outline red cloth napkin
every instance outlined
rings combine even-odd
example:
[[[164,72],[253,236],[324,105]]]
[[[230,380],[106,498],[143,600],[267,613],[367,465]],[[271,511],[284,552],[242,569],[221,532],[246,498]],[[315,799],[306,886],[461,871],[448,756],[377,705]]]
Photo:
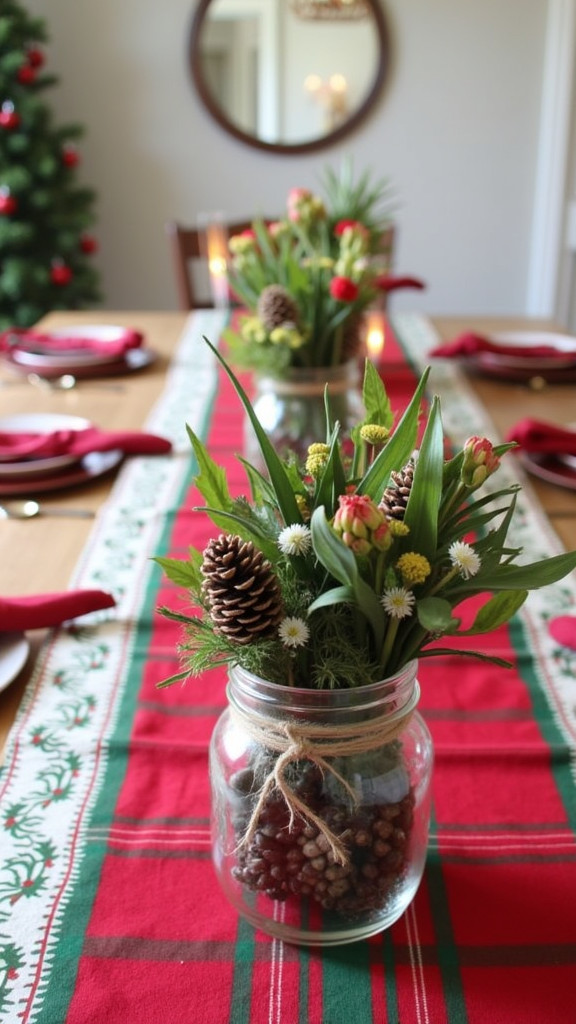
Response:
[[[127,454],[162,454],[170,452],[172,447],[171,442],[156,435],[140,432],[105,432],[93,427],[82,430],[60,430],[49,433],[0,432],[0,461],[6,462],[30,459],[48,458],[63,455],[72,455],[79,458],[90,453],[120,449]]]
[[[559,643],[572,649],[576,649],[576,615],[565,615],[559,616],[551,620],[549,624],[549,631],[553,638]]]
[[[65,353],[69,351],[94,353],[114,357],[121,357],[130,349],[140,347],[144,337],[140,332],[130,329],[123,331],[113,340],[108,340],[87,334],[83,335],[79,326],[77,336],[59,335],[57,331],[52,334],[46,334],[18,328],[10,329],[0,334],[0,352],[11,353],[17,348],[26,351],[32,350],[36,353],[44,355]]]
[[[0,631],[9,632],[53,626],[96,610],[114,607],[116,603],[112,595],[104,591],[93,589],[4,598],[0,596]]]
[[[407,276],[380,275],[377,280],[377,285],[380,290],[387,292],[407,288],[420,289],[424,289],[426,286],[425,282],[418,278]]]
[[[525,451],[555,454],[565,454],[576,455],[576,430],[559,427],[553,424],[529,418],[525,418],[517,423],[508,433],[506,440],[515,442]]]
[[[502,355],[535,358],[560,358],[564,360],[571,354],[552,345],[546,344],[527,346],[505,344],[470,332],[461,335],[452,341],[440,345],[430,350],[429,355],[435,357],[469,356],[484,352]]]

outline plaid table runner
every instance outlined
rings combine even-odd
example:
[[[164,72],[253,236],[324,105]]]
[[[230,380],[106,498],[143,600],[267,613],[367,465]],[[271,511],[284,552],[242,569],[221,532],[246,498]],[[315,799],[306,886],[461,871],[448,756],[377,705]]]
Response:
[[[293,947],[263,935],[238,918],[219,890],[210,860],[207,748],[212,727],[225,702],[222,671],[160,693],[154,684],[175,670],[178,627],[155,612],[159,603],[181,608],[184,596],[164,580],[151,555],[184,555],[190,543],[201,545],[214,531],[206,516],[191,510],[197,501],[190,484],[193,468],[184,428],[186,420],[204,437],[238,491],[245,490],[243,471],[231,453],[240,447],[243,414],[228,382],[218,372],[200,335],[216,340],[223,323],[220,313],[192,314],[170,371],[165,393],[146,426],[171,437],[179,455],[131,461],[123,469],[88,544],[73,584],[112,588],[119,602],[114,614],[97,613],[75,628],[55,630],[44,648],[11,735],[0,779],[0,1021],[6,1024],[162,1024],[179,1019],[187,1024],[548,1024],[576,1024],[576,711],[576,657],[549,638],[547,619],[576,605],[576,583],[570,579],[532,596],[513,623],[485,639],[487,648],[514,661],[513,671],[455,658],[431,659],[421,664],[422,710],[432,730],[436,751],[432,831],[425,877],[412,906],[390,930],[367,941],[324,950]],[[398,315],[387,337],[385,379],[394,406],[404,405],[436,336],[423,317]],[[443,364],[432,371],[432,388],[442,393],[445,427],[456,444],[472,433],[495,435],[456,368]],[[536,506],[528,485],[520,502],[514,538],[533,558],[559,550],[558,542]],[[513,477],[518,470],[511,458],[498,474]]]

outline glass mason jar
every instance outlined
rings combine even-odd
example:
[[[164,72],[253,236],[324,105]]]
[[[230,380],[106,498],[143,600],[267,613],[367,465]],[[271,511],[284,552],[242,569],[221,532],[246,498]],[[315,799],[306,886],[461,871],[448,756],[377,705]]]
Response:
[[[235,665],[229,672],[228,703],[214,730],[210,751],[212,802],[213,857],[219,880],[228,899],[240,914],[265,932],[290,942],[314,945],[336,945],[368,937],[390,926],[408,907],[421,881],[427,849],[433,752],[431,736],[416,707],[419,698],[415,660],[393,677],[362,687],[333,691],[300,689],[268,682]]]
[[[258,420],[282,459],[290,451],[295,452],[299,459],[305,459],[310,443],[326,440],[326,418],[324,393],[327,385],[332,420],[340,422],[343,438],[364,416],[361,389],[361,367],[356,359],[333,367],[291,368],[280,378],[268,375],[255,375],[252,403]],[[257,466],[260,461],[259,449],[250,421],[245,419],[245,453],[248,460]]]

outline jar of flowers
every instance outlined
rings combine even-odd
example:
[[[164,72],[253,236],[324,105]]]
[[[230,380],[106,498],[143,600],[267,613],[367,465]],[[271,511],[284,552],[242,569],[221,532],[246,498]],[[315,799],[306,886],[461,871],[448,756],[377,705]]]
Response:
[[[352,454],[343,451],[340,429],[328,413],[324,434],[311,444],[302,467],[281,459],[264,431],[241,384],[224,363],[260,444],[267,477],[246,463],[248,494],[233,498],[222,472],[198,437],[189,432],[200,471],[195,481],[218,531],[203,550],[191,550],[188,560],[158,559],[169,577],[185,588],[195,610],[163,612],[182,624],[182,670],[161,686],[202,674],[209,666],[229,666],[228,706],[215,728],[211,745],[214,864],[225,893],[240,913],[267,932],[293,942],[331,945],[369,936],[390,925],[404,911],[416,892],[424,868],[428,831],[433,743],[418,710],[418,665],[423,660],[450,651],[494,662],[505,670],[507,662],[470,648],[470,638],[495,629],[518,611],[531,589],[554,583],[576,567],[576,551],[527,564],[507,540],[518,486],[481,492],[512,445],[472,436],[452,457],[446,457],[439,399],[432,399],[421,426],[427,371],[422,377],[404,414],[397,421],[377,370],[366,362],[363,392],[365,415],[351,432]],[[475,594],[485,598],[471,623],[464,626],[459,605]]]
[[[230,238],[229,282],[231,290],[248,312],[238,315],[238,323],[224,332],[233,365],[254,371],[256,393],[253,400],[260,422],[280,451],[290,449],[303,456],[310,442],[320,435],[324,420],[324,387],[329,384],[336,413],[345,433],[361,416],[361,370],[358,360],[364,345],[364,313],[398,280],[389,277],[392,233],[390,188],[386,180],[372,184],[368,173],[355,182],[347,164],[339,175],[329,171],[325,175],[326,200],[305,188],[294,188],[288,194],[286,218],[275,222],[255,221],[251,229]],[[247,457],[257,460],[259,456],[253,433],[248,425]],[[401,279],[403,283],[421,284],[413,279]]]

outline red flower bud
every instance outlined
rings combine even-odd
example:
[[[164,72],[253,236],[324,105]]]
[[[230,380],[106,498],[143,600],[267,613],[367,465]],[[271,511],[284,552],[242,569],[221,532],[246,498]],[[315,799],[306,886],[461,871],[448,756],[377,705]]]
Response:
[[[359,292],[358,286],[350,278],[337,276],[333,278],[330,283],[330,293],[337,301],[346,302],[354,302],[358,296]]]

